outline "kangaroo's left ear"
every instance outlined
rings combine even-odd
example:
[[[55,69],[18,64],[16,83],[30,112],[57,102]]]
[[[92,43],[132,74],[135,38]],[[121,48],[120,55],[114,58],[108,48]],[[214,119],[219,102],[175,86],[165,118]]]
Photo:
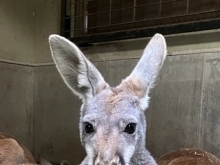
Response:
[[[154,35],[154,36],[146,47],[141,58],[136,66],[130,75],[124,80],[122,82],[119,86],[128,90],[134,95],[138,97],[139,99],[141,109],[145,110],[148,106],[148,95],[149,91],[153,86],[159,72],[162,66],[164,61],[167,54],[167,48],[165,38],[160,34],[159,34]]]
[[[64,81],[71,90],[78,96],[82,99],[83,99],[83,103],[89,103],[98,92],[105,87],[108,87],[108,85],[105,81],[101,74],[92,63],[88,60],[77,46],[73,43],[63,37],[62,37],[58,35],[50,35],[49,40],[50,47],[53,59],[60,74]]]

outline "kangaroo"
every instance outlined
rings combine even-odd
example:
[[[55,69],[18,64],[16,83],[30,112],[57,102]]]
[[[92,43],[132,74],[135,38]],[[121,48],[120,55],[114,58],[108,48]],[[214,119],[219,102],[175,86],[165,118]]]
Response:
[[[145,49],[141,58],[132,72],[126,79],[122,80],[121,84],[115,87],[110,87],[108,83],[106,83],[103,77],[93,64],[87,59],[76,45],[63,37],[56,35],[50,35],[49,41],[52,57],[61,76],[66,84],[82,101],[80,122],[79,126],[80,132],[80,136],[82,144],[85,148],[87,155],[80,165],[155,165],[157,164],[145,146],[146,122],[144,112],[148,107],[149,98],[148,94],[153,85],[165,59],[167,52],[166,42],[163,36],[157,33],[151,40]]]
[[[33,156],[29,150],[23,145],[16,140],[15,139],[14,137],[6,133],[2,132],[0,132],[0,165],[53,165],[50,163],[45,159],[41,157],[40,164],[37,164]],[[63,160],[60,165],[71,165],[70,163],[64,160]]]
[[[202,150],[193,148],[182,148],[180,149],[171,151],[167,153],[160,157],[157,161],[158,165],[220,165],[220,161],[217,157],[212,154]]]

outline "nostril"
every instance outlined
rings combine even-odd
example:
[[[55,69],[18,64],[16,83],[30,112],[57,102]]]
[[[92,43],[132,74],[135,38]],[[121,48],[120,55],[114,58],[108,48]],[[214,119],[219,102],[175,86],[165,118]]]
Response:
[[[96,163],[96,165],[101,165],[98,163]]]
[[[117,165],[117,163],[113,162],[112,165]]]

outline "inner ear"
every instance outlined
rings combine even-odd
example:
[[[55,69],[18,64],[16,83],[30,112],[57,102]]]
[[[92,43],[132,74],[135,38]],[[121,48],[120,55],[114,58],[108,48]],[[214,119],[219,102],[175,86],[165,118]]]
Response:
[[[103,88],[105,87],[102,86],[108,86],[104,79],[100,73],[92,63],[88,60],[77,46],[65,38],[58,35],[52,35],[49,37],[49,41],[53,59],[60,74],[64,81],[71,90],[82,99],[83,99],[83,102],[90,102],[95,95]]]
[[[139,78],[134,78],[128,77],[127,79],[123,80],[122,81],[119,87],[121,87],[125,90],[127,90],[131,93],[139,98],[143,98],[145,95],[147,91],[147,84],[145,84],[138,79]]]

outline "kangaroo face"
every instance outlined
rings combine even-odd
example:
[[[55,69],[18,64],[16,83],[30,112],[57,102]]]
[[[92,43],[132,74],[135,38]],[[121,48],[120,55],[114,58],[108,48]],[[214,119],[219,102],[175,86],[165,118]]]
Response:
[[[68,87],[77,95],[82,99],[83,103],[81,108],[80,129],[80,136],[87,153],[86,164],[93,165],[128,165],[138,154],[143,156],[143,152],[152,163],[156,164],[152,157],[145,151],[145,143],[146,123],[144,114],[144,110],[148,107],[148,94],[153,85],[166,56],[166,45],[165,40],[162,35],[156,34],[145,49],[140,60],[130,75],[126,79],[122,80],[121,84],[113,88],[108,85],[100,73],[95,67],[83,54],[78,47],[66,39],[57,35],[51,35],[49,39],[52,56],[56,64],[58,70]]]
[[[142,144],[141,140],[145,140],[145,133],[146,125],[145,121],[144,112],[139,108],[138,103],[138,98],[134,96],[128,92],[121,90],[120,91],[120,87],[113,88],[108,88],[99,93],[88,106],[85,107],[83,115],[81,119],[81,123],[82,141],[85,146],[89,158],[96,164],[112,164],[128,164],[136,149],[136,147],[140,147],[136,144]]]

